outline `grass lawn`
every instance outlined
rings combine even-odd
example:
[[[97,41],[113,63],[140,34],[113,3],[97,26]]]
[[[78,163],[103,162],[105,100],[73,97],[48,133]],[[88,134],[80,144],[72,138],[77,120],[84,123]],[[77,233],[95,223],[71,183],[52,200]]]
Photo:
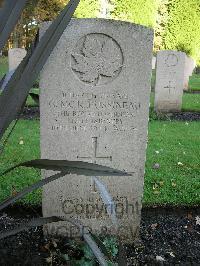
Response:
[[[175,205],[194,205],[200,203],[200,164],[199,160],[200,156],[200,122],[195,122],[187,123],[183,122],[157,121],[152,120],[149,126],[149,142],[147,152],[147,156],[145,180],[144,205],[164,205],[168,204]],[[40,157],[39,146],[39,121],[35,120],[30,121],[24,120],[20,120],[15,130],[6,147],[5,152],[1,155],[0,166],[0,172],[20,162],[33,159]],[[42,178],[39,170],[20,168],[4,177],[0,177],[0,200],[2,200],[30,184]],[[185,111],[200,111],[200,94],[184,94],[183,99],[183,104],[182,109]],[[41,191],[36,191],[22,200],[24,204],[30,204],[35,205],[41,203]],[[200,88],[200,75],[193,75],[190,81],[190,88],[195,90]],[[7,71],[7,58],[0,58],[0,79]],[[27,106],[35,106],[36,104],[29,95],[27,102]],[[156,163],[160,163],[160,168],[156,170],[151,167]],[[152,92],[151,99],[151,108],[154,104],[154,95]],[[33,92],[38,93],[38,89],[33,89]]]
[[[181,122],[158,121],[151,121],[149,127],[149,141],[147,153],[144,200],[144,205],[164,205],[168,204],[173,205],[194,205],[200,203],[200,164],[199,160],[200,156],[200,122],[194,122],[189,123]],[[33,159],[40,157],[39,146],[39,121],[35,120],[31,121],[24,120],[20,120],[4,152],[1,156],[0,167],[0,172],[20,162]],[[37,180],[40,180],[40,171],[32,169],[20,168],[5,176],[0,178],[0,200],[2,200]],[[41,203],[41,191],[37,191],[25,197],[22,203],[34,205]],[[153,169],[155,163],[160,163],[160,169]]]
[[[183,111],[200,112],[200,94],[193,94],[185,93],[184,95],[183,93],[182,106],[182,111]],[[154,104],[154,94],[152,91],[151,96],[151,107],[153,110]]]
[[[200,94],[189,94],[185,93],[184,95],[183,93],[182,106],[182,111],[195,111],[200,112]]]
[[[200,74],[194,74],[190,77],[189,84],[189,89],[191,90],[195,90],[193,91],[197,90],[200,90]]]
[[[178,204],[181,205],[200,204],[200,160],[199,162],[200,154],[200,123],[196,122],[184,123],[186,122],[155,121],[151,121],[149,128],[149,140],[147,152],[146,172],[145,179],[144,203],[148,205],[163,204],[161,205],[167,204],[174,205]],[[152,167],[156,163],[160,164],[160,169],[153,169]]]
[[[0,57],[0,80],[8,71],[8,62],[7,57]]]
[[[17,125],[11,137],[8,142],[4,151],[0,156],[0,172],[1,172],[11,166],[24,161],[33,159],[40,158],[39,147],[39,121],[35,120],[20,120]],[[27,186],[27,185],[31,184],[40,179],[40,171],[33,169],[20,168],[4,177],[0,177],[0,199],[10,196],[17,190],[18,191],[22,188]],[[28,195],[23,202],[34,205],[40,202],[41,195],[40,191],[37,191]]]

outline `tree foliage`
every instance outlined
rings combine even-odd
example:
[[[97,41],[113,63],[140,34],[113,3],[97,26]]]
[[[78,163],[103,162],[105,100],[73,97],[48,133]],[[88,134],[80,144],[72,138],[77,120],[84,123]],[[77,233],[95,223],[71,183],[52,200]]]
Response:
[[[189,55],[195,59],[200,63],[200,36],[199,32],[200,28],[200,4],[199,0],[170,0],[168,6],[169,4],[169,17],[163,36],[163,48],[168,49],[174,49],[185,52]]]
[[[100,10],[100,0],[81,0],[79,5],[75,13],[75,17],[80,18],[94,18],[98,17]]]
[[[151,27],[154,27],[156,23],[156,16],[160,0],[112,0],[112,1],[114,5],[114,9],[111,13],[113,18],[124,20]]]
[[[146,26],[153,27],[155,31],[154,51],[156,52],[162,49],[172,49],[184,51],[195,59],[200,63],[200,36],[199,32],[200,24],[200,0],[116,0],[81,0],[74,16],[78,18],[83,18],[100,17],[111,18],[128,21]],[[38,28],[38,24],[44,21],[53,20],[63,8],[64,6],[69,0],[32,0],[27,1],[27,5],[17,26],[10,39],[9,47],[15,46],[26,47],[32,42]]]
[[[156,24],[154,28],[155,32],[154,47],[154,49],[156,52],[162,49],[164,45],[163,40],[163,35],[165,31],[166,26],[169,18],[169,1],[171,0],[160,0],[158,6],[157,14],[156,19]]]
[[[43,21],[49,21],[54,19],[64,7],[68,2],[68,0],[29,0],[31,1],[27,1],[27,4],[18,23],[15,28],[14,32],[13,32],[9,41],[9,47],[28,47],[29,45],[33,40],[36,34],[36,32],[38,28],[38,24],[42,22]]]

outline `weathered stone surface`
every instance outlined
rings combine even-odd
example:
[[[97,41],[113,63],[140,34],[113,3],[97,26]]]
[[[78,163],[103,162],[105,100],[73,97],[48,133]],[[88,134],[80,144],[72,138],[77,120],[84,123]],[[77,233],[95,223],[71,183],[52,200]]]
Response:
[[[21,62],[26,55],[26,53],[27,53],[25,49],[21,48],[12,48],[14,49],[9,49],[8,53],[9,67],[9,71],[15,70]]]
[[[172,51],[168,50],[166,51],[162,51],[158,52],[157,57],[156,81],[155,94],[155,111],[160,112],[180,111],[182,106],[182,100],[184,84],[184,76],[185,66],[186,54],[182,52]]]
[[[143,193],[143,183],[148,120],[152,55],[153,31],[145,27],[129,23],[99,19],[81,19],[72,21],[65,31],[46,64],[41,74],[41,94],[40,98],[41,114],[41,158],[75,160],[79,160],[96,163],[131,172],[133,176],[127,177],[105,177],[99,178],[107,187],[116,202],[116,210],[120,225],[119,236],[127,242],[133,241],[138,233],[141,209],[141,200]],[[62,215],[80,219],[83,225],[90,227],[93,232],[114,234],[114,228],[103,203],[91,177],[70,175],[46,186],[43,192],[43,216]],[[61,233],[75,236],[78,231],[71,226],[61,223],[47,227],[49,233]],[[45,171],[44,177],[50,176],[53,172]]]
[[[184,86],[184,90],[188,90],[189,88],[189,81],[191,75],[192,77],[192,74],[195,68],[196,64],[195,60],[190,57],[189,58],[186,54],[185,67],[185,73]]]

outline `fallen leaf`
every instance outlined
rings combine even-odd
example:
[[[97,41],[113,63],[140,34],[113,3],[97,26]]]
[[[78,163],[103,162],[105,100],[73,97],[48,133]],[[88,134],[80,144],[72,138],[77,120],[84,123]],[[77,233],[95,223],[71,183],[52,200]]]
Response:
[[[50,264],[52,264],[53,258],[51,257],[47,258],[46,257],[46,262]]]
[[[57,243],[53,240],[52,239],[52,243],[55,248],[57,247]]]
[[[12,196],[16,196],[18,193],[15,187],[13,185],[12,187],[11,194]]]
[[[153,166],[153,169],[159,169],[160,168],[160,164],[159,163],[155,163]]]
[[[162,186],[164,185],[164,181],[160,181],[159,183],[161,187]]]
[[[196,221],[196,225],[200,225],[200,217],[198,216],[196,216],[195,219]]]
[[[155,230],[158,226],[158,224],[156,223],[151,225],[152,230]]]
[[[171,183],[172,187],[176,187],[178,185],[174,182]]]
[[[156,260],[158,261],[162,261],[162,262],[166,260],[161,256],[156,256]]]
[[[153,190],[155,190],[159,188],[158,184],[156,182],[153,186]]]
[[[169,252],[169,253],[171,257],[175,257],[176,256],[172,253],[174,252]]]

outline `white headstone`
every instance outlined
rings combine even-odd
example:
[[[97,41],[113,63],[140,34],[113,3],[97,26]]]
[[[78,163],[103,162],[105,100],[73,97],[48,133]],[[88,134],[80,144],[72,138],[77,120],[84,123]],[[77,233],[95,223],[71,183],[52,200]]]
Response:
[[[26,55],[26,53],[27,53],[25,49],[21,48],[12,48],[14,49],[9,49],[8,53],[9,67],[9,71],[15,70],[21,62]]]
[[[153,70],[156,69],[156,58],[157,57],[153,56],[152,61],[152,68]]]
[[[116,202],[116,210],[120,225],[119,234],[126,242],[133,241],[138,234],[141,211],[141,201],[143,193],[145,154],[147,139],[147,131],[149,108],[153,31],[145,27],[129,23],[99,19],[80,19],[71,21],[48,60],[41,74],[41,93],[40,97],[41,113],[41,152],[42,158],[91,162],[131,172],[133,176],[127,177],[105,177],[99,178],[106,186]],[[80,219],[83,225],[90,227],[92,232],[114,234],[114,227],[98,192],[91,177],[71,175],[63,178],[46,186],[43,192],[43,212],[44,216],[58,215]],[[67,234],[73,237],[73,226],[63,223],[47,226],[47,232]],[[44,171],[44,177],[50,176],[54,172]]]
[[[182,101],[184,82],[185,60],[186,57],[185,53],[181,52],[166,50],[168,51],[162,51],[158,52],[157,57],[156,81],[155,92],[155,109],[157,112],[161,112],[180,111],[182,106]]]
[[[192,77],[192,74],[196,66],[196,64],[195,60],[190,57],[186,56],[185,65],[185,75],[184,86],[184,90],[188,90],[189,88],[189,81],[191,75]]]

